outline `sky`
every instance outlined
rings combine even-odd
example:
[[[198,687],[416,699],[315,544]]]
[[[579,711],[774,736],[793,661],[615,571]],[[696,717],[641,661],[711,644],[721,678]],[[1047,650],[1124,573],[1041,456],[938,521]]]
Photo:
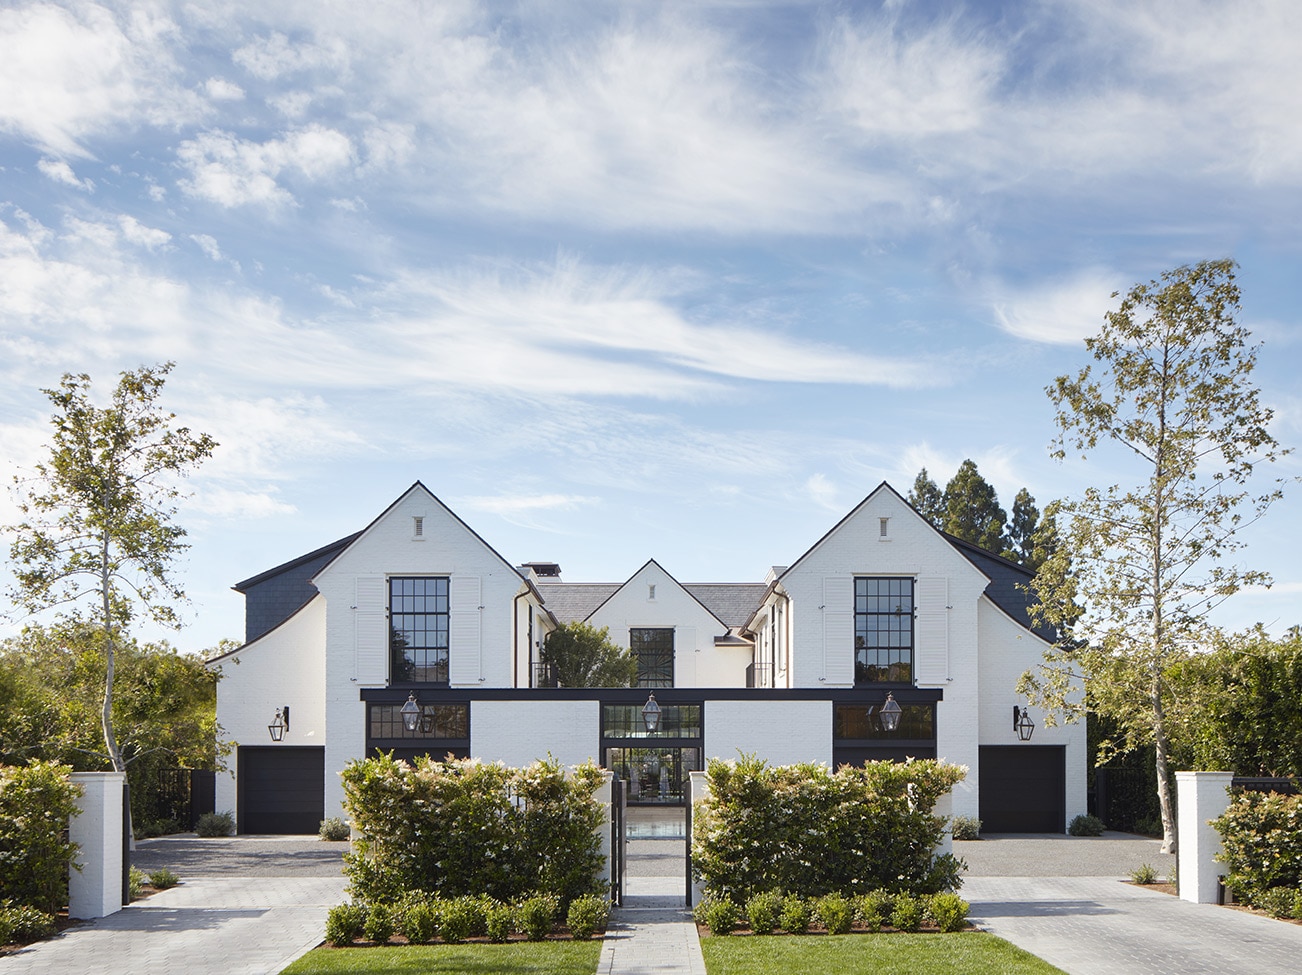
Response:
[[[1023,485],[1041,503],[1135,475],[1120,454],[1052,460],[1053,410],[1044,387],[1089,361],[1084,344],[1125,289],[1186,263],[1228,257],[1238,261],[1242,321],[1262,345],[1256,377],[1280,443],[1301,446],[1302,6],[1290,0],[1073,0],[969,3],[593,2],[33,2],[3,0],[0,16],[0,479],[29,475],[50,439],[48,389],[66,372],[89,374],[106,397],[121,370],[174,360],[162,404],[221,445],[190,479],[177,517],[191,544],[176,569],[190,600],[172,644],[196,653],[243,632],[243,605],[232,584],[362,528],[419,479],[511,562],[558,561],[567,581],[622,581],[653,557],[682,582],[752,582],[796,558],[884,479],[904,494],[922,466],[942,485],[970,457],[1008,506]],[[1302,490],[1293,489],[1246,536],[1239,563],[1272,572],[1274,588],[1241,593],[1218,612],[1224,627],[1302,623],[1302,574],[1293,540],[1302,535]],[[1277,463],[1271,477],[1302,475],[1297,454]],[[18,520],[13,494],[2,495],[0,525]],[[0,636],[32,621],[9,611]]]

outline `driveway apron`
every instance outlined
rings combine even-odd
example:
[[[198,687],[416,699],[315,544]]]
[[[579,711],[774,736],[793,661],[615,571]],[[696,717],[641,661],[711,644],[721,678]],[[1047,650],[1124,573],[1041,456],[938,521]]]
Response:
[[[1174,858],[1158,853],[1158,841],[1112,833],[1096,838],[1048,837],[1001,837],[955,845],[956,854],[968,860],[970,869],[961,892],[971,904],[970,918],[978,927],[1004,938],[1072,975],[1294,975],[1302,970],[1302,926],[1230,908],[1188,903],[1169,894],[1125,882],[1133,869],[1147,862],[1163,877],[1169,876]]]
[[[303,837],[247,837],[199,840],[193,837],[170,837],[140,843],[132,861],[146,871],[167,865],[183,878],[181,885],[136,902],[110,917],[79,924],[57,937],[0,959],[1,975],[273,975],[322,940],[327,909],[345,899],[340,857],[347,844],[327,844]]]

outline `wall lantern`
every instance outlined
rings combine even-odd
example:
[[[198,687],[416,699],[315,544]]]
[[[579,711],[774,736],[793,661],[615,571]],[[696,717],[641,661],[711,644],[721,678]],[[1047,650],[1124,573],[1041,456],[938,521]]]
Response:
[[[284,706],[277,709],[272,723],[268,725],[268,730],[273,741],[278,742],[282,741],[285,733],[289,730],[289,706]]]
[[[662,713],[661,708],[656,701],[653,692],[651,692],[646,703],[641,712],[645,727],[648,734],[655,734],[658,730]]]
[[[407,702],[402,705],[400,712],[406,731],[410,733],[416,731],[420,723],[422,710],[416,700],[414,692],[410,692]]]
[[[1030,741],[1035,725],[1029,714],[1030,710],[1014,705],[1013,710],[1013,728],[1020,741]]]
[[[888,692],[886,699],[877,715],[877,719],[882,730],[889,733],[895,731],[898,727],[902,712],[900,705],[893,699],[893,693]],[[867,712],[870,722],[873,718],[875,708],[870,706]]]

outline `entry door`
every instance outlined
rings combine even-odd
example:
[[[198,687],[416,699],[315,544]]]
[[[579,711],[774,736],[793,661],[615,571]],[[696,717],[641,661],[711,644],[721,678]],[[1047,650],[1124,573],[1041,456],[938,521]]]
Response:
[[[1026,832],[1063,833],[1065,829],[1065,748],[1061,746],[982,746],[979,750],[979,813],[983,832]]]
[[[294,747],[241,746],[238,750],[238,827],[241,834],[310,834],[318,832],[324,813],[324,747]]]

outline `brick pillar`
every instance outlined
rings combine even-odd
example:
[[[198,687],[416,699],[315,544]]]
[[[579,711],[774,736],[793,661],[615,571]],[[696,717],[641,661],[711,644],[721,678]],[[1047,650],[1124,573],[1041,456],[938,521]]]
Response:
[[[70,840],[79,846],[76,858],[81,870],[69,867],[69,917],[76,919],[90,919],[112,915],[123,907],[123,838],[125,825],[123,816],[125,773],[83,773],[70,774],[71,781],[83,788],[83,795],[78,801],[78,812],[70,817]]]
[[[1228,808],[1232,772],[1194,772],[1180,771],[1176,773],[1177,791],[1178,886],[1180,899],[1198,903],[1216,903],[1218,899],[1218,885],[1224,873],[1224,866],[1213,858],[1222,848],[1219,834],[1209,825],[1209,821],[1218,817]]]

